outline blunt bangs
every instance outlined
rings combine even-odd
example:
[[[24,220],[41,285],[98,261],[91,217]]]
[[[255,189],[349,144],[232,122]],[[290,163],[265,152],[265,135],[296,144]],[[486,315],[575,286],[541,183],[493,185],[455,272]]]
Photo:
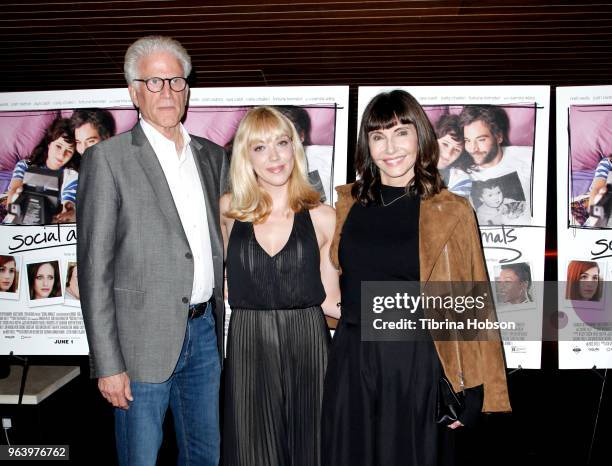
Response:
[[[409,102],[405,102],[404,99],[395,97],[394,92],[380,94],[373,103],[369,117],[364,123],[364,130],[368,133],[372,131],[391,128],[399,124],[415,124],[414,115],[411,114]]]
[[[276,139],[284,136],[289,138],[293,141],[292,133],[291,129],[281,115],[272,111],[268,108],[261,108],[255,110],[249,115],[250,119],[250,130],[246,139],[246,146],[251,147],[254,143],[265,142],[271,139]]]

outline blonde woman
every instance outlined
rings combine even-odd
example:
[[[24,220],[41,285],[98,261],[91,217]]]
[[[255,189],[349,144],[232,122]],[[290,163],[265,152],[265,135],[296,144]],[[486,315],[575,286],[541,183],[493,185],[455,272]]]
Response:
[[[226,465],[262,466],[267,465],[318,465],[320,452],[320,410],[329,339],[329,333],[323,313],[336,316],[339,297],[338,275],[329,258],[329,249],[335,229],[334,209],[319,202],[319,195],[307,182],[305,155],[299,137],[290,121],[273,108],[259,107],[249,111],[242,121],[235,136],[230,172],[231,192],[221,198],[221,221],[225,244],[229,302],[232,312],[227,348],[224,443],[224,460]]]

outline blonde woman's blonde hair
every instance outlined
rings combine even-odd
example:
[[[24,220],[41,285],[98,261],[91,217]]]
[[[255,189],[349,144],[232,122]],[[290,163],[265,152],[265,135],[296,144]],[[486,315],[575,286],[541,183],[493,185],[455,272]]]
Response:
[[[307,177],[307,163],[303,147],[299,136],[291,121],[274,108],[270,107],[257,107],[248,111],[240,123],[234,139],[230,170],[230,187],[231,197],[229,210],[224,215],[229,218],[256,223],[260,223],[266,220],[272,209],[272,200],[270,196],[259,184],[251,162],[250,150],[254,144],[276,139],[284,136],[290,138],[294,154],[294,166],[288,181],[288,189],[289,207],[295,212],[311,209],[320,203],[320,195],[310,184]]]

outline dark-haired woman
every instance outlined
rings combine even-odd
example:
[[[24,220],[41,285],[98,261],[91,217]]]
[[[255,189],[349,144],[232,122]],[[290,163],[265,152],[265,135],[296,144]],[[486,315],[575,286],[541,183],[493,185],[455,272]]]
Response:
[[[331,348],[324,389],[322,431],[322,464],[326,466],[349,465],[426,466],[449,462],[453,453],[442,448],[450,429],[473,422],[480,411],[510,411],[500,341],[433,341],[425,331],[414,341],[361,341],[360,294],[362,281],[419,281],[423,284],[432,281],[487,281],[487,276],[474,215],[468,201],[445,190],[437,169],[438,145],[435,134],[422,108],[410,94],[400,90],[377,95],[365,109],[358,138],[355,162],[359,179],[356,183],[338,188],[336,235],[331,248],[332,260],[341,268],[342,316]],[[456,392],[466,389],[466,407],[460,419],[446,427],[436,424],[436,401],[438,382],[444,373]]]
[[[30,298],[31,300],[61,297],[62,293],[59,270],[59,266],[57,261],[44,262],[28,265],[28,278],[30,289]]]
[[[69,264],[67,275],[65,294],[66,299],[80,300],[80,294],[78,280],[78,274],[77,263],[75,262]]]
[[[11,181],[8,188],[7,205],[13,201],[13,197],[22,186],[26,172],[32,167],[43,167],[61,173],[62,186],[61,199],[62,206],[69,204],[73,206],[76,201],[76,193],[80,156],[75,153],[75,140],[74,133],[69,119],[57,118],[46,131],[43,139],[34,149],[29,159],[17,162],[13,172]]]

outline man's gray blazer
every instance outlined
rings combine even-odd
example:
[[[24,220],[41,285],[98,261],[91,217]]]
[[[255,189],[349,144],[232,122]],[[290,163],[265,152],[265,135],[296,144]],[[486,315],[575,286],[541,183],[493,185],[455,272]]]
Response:
[[[92,377],[103,377],[126,371],[132,380],[144,382],[163,382],[172,374],[183,344],[193,280],[193,257],[168,185],[160,164],[141,127],[138,123],[132,130],[95,145],[86,151],[80,169],[77,199],[78,271],[82,310],[89,344]],[[190,145],[203,186],[213,256],[215,313],[219,352],[223,346],[223,246],[219,222],[219,198],[225,188],[228,165],[224,150],[208,140],[192,136]]]

